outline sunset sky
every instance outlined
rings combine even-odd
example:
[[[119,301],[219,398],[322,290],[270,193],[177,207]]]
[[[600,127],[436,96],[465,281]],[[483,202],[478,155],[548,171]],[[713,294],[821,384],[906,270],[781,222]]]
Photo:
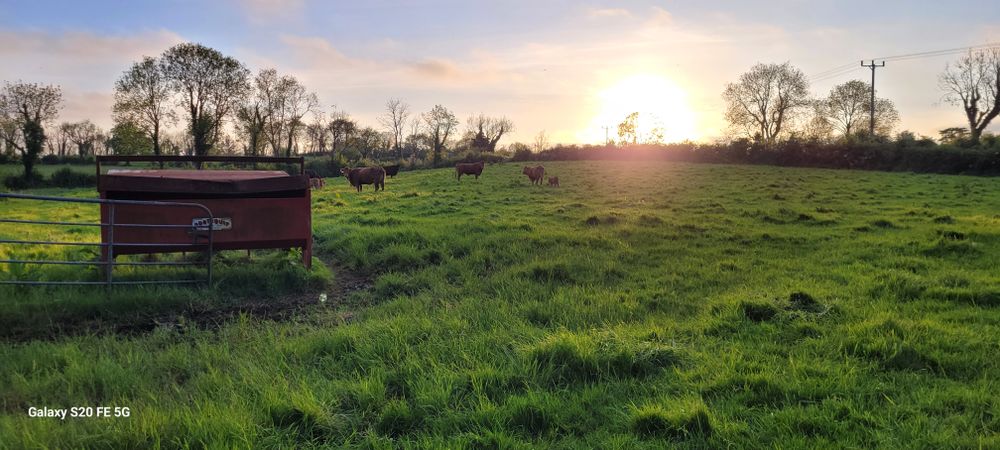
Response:
[[[543,129],[554,143],[600,143],[605,125],[613,127],[630,110],[650,110],[660,115],[668,139],[710,140],[724,135],[722,90],[755,62],[790,62],[809,75],[872,58],[1000,42],[1000,10],[994,1],[727,1],[705,2],[447,1],[283,2],[271,0],[195,1],[4,1],[0,2],[0,79],[58,83],[66,94],[61,120],[90,119],[106,128],[110,127],[111,89],[116,78],[132,62],[144,55],[156,56],[175,43],[195,40],[244,61],[253,70],[269,66],[294,75],[318,95],[328,111],[335,105],[370,126],[388,98],[400,97],[420,113],[439,103],[453,110],[461,120],[474,113],[509,116],[518,127],[512,138],[526,142]],[[877,75],[879,94],[895,101],[901,116],[900,128],[934,136],[940,128],[964,125],[961,109],[942,102],[936,76],[955,55],[890,62]],[[825,95],[832,85],[855,78],[868,80],[869,70],[859,67],[850,73],[811,84],[813,95]]]

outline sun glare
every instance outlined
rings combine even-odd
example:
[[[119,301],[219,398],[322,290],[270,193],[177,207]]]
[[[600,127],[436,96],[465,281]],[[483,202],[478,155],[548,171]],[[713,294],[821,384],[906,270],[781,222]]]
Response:
[[[603,143],[606,136],[615,141],[618,141],[618,125],[631,113],[638,112],[637,129],[640,141],[661,131],[664,142],[677,142],[685,140],[695,140],[699,137],[696,128],[695,115],[687,101],[687,93],[675,83],[664,77],[655,75],[641,74],[622,79],[597,95],[598,110],[588,128],[581,133],[581,139],[586,142]]]

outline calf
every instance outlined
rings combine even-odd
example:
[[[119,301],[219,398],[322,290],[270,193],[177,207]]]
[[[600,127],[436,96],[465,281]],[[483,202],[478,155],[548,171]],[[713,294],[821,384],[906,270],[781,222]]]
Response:
[[[385,171],[386,175],[390,177],[390,178],[393,177],[398,174],[400,167],[400,165],[396,164],[398,165],[394,165],[382,166],[382,167]]]
[[[549,177],[548,180],[548,186],[553,187],[559,187],[559,178],[557,177]]]
[[[305,173],[309,178],[309,184],[312,189],[317,189],[322,188],[325,184],[325,180],[315,172],[311,170],[307,169]]]
[[[364,168],[342,168],[341,172],[351,185],[356,188],[358,192],[362,192],[362,185],[367,184],[373,184],[376,192],[381,188],[384,191],[385,170],[381,167],[366,167]]]
[[[455,165],[456,170],[457,178],[460,181],[462,175],[474,175],[476,179],[481,175],[484,167],[484,162],[481,161],[476,163],[459,163]]]
[[[526,166],[525,165],[521,173],[526,174],[533,185],[537,184],[540,185],[544,176],[545,170],[543,166],[537,166],[533,168]]]

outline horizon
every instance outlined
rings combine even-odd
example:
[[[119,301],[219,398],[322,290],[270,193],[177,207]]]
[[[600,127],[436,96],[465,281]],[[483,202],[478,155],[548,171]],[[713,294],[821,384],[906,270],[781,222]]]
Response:
[[[790,63],[811,78],[810,95],[824,97],[832,86],[854,79],[869,82],[870,73],[859,61],[916,53],[981,45],[1000,41],[1000,13],[985,2],[967,1],[954,5],[869,5],[868,18],[853,17],[862,3],[805,5],[791,0],[765,9],[738,2],[710,7],[687,2],[509,3],[473,6],[444,0],[422,8],[406,2],[382,1],[364,5],[331,5],[305,1],[235,0],[203,6],[183,1],[138,6],[112,1],[85,5],[64,2],[0,5],[0,34],[1,80],[52,83],[62,87],[65,101],[58,121],[88,120],[110,130],[113,84],[123,71],[143,56],[156,56],[179,42],[198,42],[241,60],[252,72],[267,67],[295,76],[310,90],[318,94],[323,111],[343,110],[364,125],[376,126],[387,99],[400,98],[419,114],[440,103],[456,113],[464,130],[466,117],[480,113],[511,118],[516,129],[500,143],[530,142],[537,133],[545,130],[551,144],[598,144],[632,110],[664,123],[664,142],[710,142],[726,135],[722,90],[756,63]],[[961,108],[944,102],[937,81],[946,64],[961,55],[949,54],[889,61],[876,75],[877,94],[895,102],[901,119],[894,132],[907,130],[937,139],[937,130],[965,124]],[[980,10],[972,20],[960,16],[966,10]]]

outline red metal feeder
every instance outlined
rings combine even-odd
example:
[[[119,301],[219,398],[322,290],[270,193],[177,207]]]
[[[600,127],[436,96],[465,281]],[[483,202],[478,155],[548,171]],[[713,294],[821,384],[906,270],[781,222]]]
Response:
[[[304,266],[311,267],[312,240],[311,219],[311,194],[308,176],[304,173],[304,158],[141,156],[98,156],[97,161],[98,188],[101,198],[110,199],[185,202],[201,204],[211,211],[213,218],[199,217],[191,211],[142,205],[102,205],[101,214],[103,223],[130,224],[154,223],[188,225],[187,228],[163,228],[134,226],[114,227],[114,235],[109,237],[110,226],[102,230],[102,243],[114,242],[115,254],[142,254],[190,251],[193,230],[207,230],[211,220],[213,250],[302,248]],[[194,163],[198,166],[211,162],[242,164],[253,163],[298,164],[300,175],[290,175],[283,171],[259,170],[227,170],[139,169],[117,168],[101,174],[101,164],[120,162]],[[154,245],[127,245],[131,244],[158,243]]]

